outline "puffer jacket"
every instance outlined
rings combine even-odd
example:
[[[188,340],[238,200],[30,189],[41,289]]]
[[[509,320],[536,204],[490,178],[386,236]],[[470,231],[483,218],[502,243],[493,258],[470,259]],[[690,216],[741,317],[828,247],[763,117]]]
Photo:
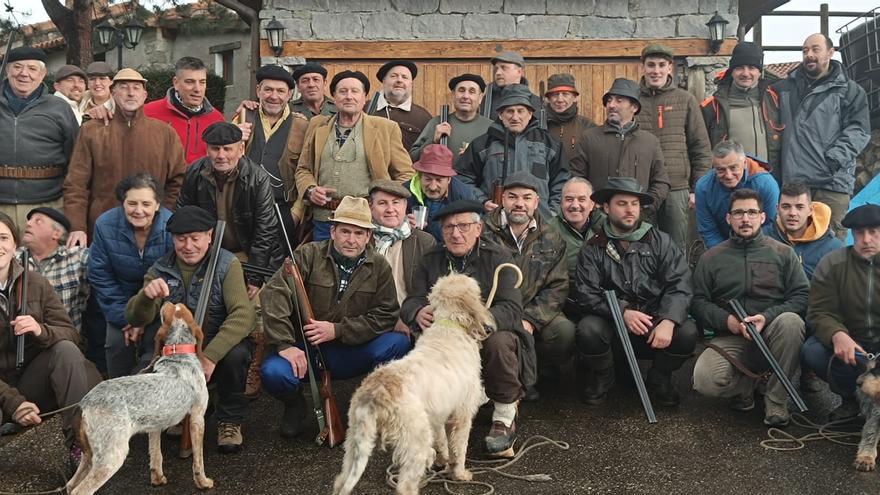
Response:
[[[0,203],[11,204],[23,203],[27,204],[49,202],[62,196],[62,186],[71,154],[79,132],[79,125],[73,112],[65,102],[49,93],[43,85],[36,90],[43,94],[31,102],[16,116],[8,104],[5,88],[9,85],[7,80],[0,83],[0,128],[4,129],[5,138],[0,141],[0,159],[3,165],[13,168],[18,167],[38,167],[61,166],[65,170],[56,177],[43,179],[20,179],[6,178],[0,179]]]
[[[696,182],[711,168],[711,146],[698,101],[691,93],[674,85],[670,75],[665,86],[658,89],[648,87],[643,76],[640,82],[640,95],[641,111],[634,117],[641,130],[653,133],[660,141],[664,162],[669,178],[670,190],[694,189]]]
[[[502,227],[501,213],[503,208],[498,208],[486,217],[482,236],[484,240],[490,241],[507,248],[523,275],[523,282],[519,289],[522,295],[523,307],[523,319],[527,320],[539,331],[550,323],[561,311],[568,294],[569,285],[565,245],[559,233],[542,219],[539,214],[534,217],[538,228],[528,233],[520,250],[508,227]]]
[[[203,109],[201,113],[190,117],[177,108],[171,101],[171,93],[175,89],[171,87],[165,97],[148,103],[144,107],[144,112],[147,116],[170,124],[174,129],[185,152],[186,163],[191,163],[196,160],[206,156],[206,145],[202,138],[202,134],[207,127],[216,122],[221,122],[225,120],[223,114],[212,106],[206,97],[203,102]]]
[[[651,227],[640,240],[629,242],[627,248],[619,241],[610,239],[604,229],[607,217],[597,229],[596,235],[584,244],[578,258],[572,297],[582,314],[594,314],[610,320],[612,316],[603,294],[604,290],[615,290],[622,311],[628,308],[641,311],[653,316],[656,322],[667,319],[679,325],[686,321],[692,296],[691,275],[685,256],[668,235],[655,227]],[[620,261],[615,261],[606,251],[611,242],[620,256]]]
[[[232,202],[233,208],[229,225],[235,238],[247,254],[249,264],[278,269],[281,261],[281,248],[278,235],[278,221],[274,208],[274,197],[268,174],[247,157],[242,157],[239,161]],[[177,200],[177,208],[189,205],[196,205],[217,216],[217,189],[213,174],[213,163],[206,156],[190,165]],[[262,278],[254,278],[251,282],[262,283]]]
[[[876,255],[867,260],[858,255],[852,246],[836,249],[821,260],[815,270],[810,289],[808,319],[812,324],[816,336],[825,346],[832,347],[832,336],[841,330],[858,342],[876,348],[880,343],[880,329],[877,324],[880,320],[880,255]]]
[[[27,276],[27,302],[28,312],[41,327],[41,334],[37,337],[29,333],[25,338],[25,364],[31,362],[38,354],[60,341],[65,340],[78,343],[78,333],[50,283],[38,273],[30,271]],[[0,410],[5,418],[10,418],[15,411],[26,399],[15,387],[21,378],[20,370],[16,370],[16,342],[11,329],[8,317],[0,311]],[[14,289],[15,296],[9,299],[18,305],[19,282],[23,269],[14,258],[10,265],[11,275],[10,287]],[[42,370],[31,370],[36,374]],[[43,370],[47,375],[49,371]]]
[[[785,311],[805,316],[810,287],[799,260],[792,248],[769,238],[759,231],[755,237],[748,239],[733,237],[705,252],[700,258],[693,276],[694,292],[691,313],[699,324],[708,329],[728,335],[726,320],[733,312],[729,305],[729,300],[738,299],[749,315],[763,314],[768,324]]]
[[[745,171],[741,180],[734,189],[728,189],[720,183],[714,173],[705,174],[698,182],[695,193],[697,228],[706,248],[710,248],[720,243],[729,237],[730,229],[726,219],[730,204],[730,196],[734,190],[745,188],[753,189],[760,195],[766,217],[765,225],[772,224],[776,217],[776,208],[779,196],[779,187],[776,181],[760,162],[747,157]]]
[[[588,129],[577,143],[577,151],[571,163],[572,176],[584,177],[591,182],[595,190],[605,188],[609,177],[631,177],[637,180],[645,192],[655,198],[651,208],[656,209],[663,203],[670,189],[670,182],[659,140],[652,133],[640,129],[638,124],[634,124],[622,130],[607,122],[602,126]]]
[[[800,260],[807,278],[811,280],[816,267],[822,258],[828,253],[844,246],[843,242],[835,236],[830,228],[831,212],[830,207],[820,202],[812,201],[813,213],[802,238],[791,238],[785,231],[781,218],[777,216],[776,221],[766,224],[763,228],[764,234],[773,239],[792,247]]]
[[[831,60],[830,74],[820,81],[809,81],[802,68],[795,69],[788,78],[773,85],[773,89],[779,94],[779,121],[784,126],[781,161],[781,182],[802,181],[812,188],[823,189],[841,193],[852,194],[855,181],[854,177],[856,158],[869,142],[871,129],[866,93],[856,82],[848,78],[840,61]]]
[[[562,187],[570,176],[568,165],[563,156],[560,143],[549,135],[547,131],[541,129],[538,121],[534,117],[521,134],[509,135],[507,176],[520,171],[528,172],[539,180],[540,188],[538,195],[540,199],[539,211],[546,218],[552,218],[560,204]],[[478,201],[485,202],[492,199],[493,187],[504,178],[504,148],[506,128],[499,122],[494,122],[486,133],[471,143],[465,153],[455,166],[459,178],[465,183],[478,189]]]

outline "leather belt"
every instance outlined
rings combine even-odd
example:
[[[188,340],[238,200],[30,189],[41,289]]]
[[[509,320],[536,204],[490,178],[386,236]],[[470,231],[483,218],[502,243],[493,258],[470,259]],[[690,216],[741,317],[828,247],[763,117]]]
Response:
[[[0,178],[17,179],[47,179],[59,177],[64,175],[64,166],[59,165],[39,166],[28,166],[0,165]]]
[[[319,205],[313,205],[316,206],[316,207],[333,211],[337,209],[341,202],[341,199],[334,198],[327,202],[326,204],[318,206]]]

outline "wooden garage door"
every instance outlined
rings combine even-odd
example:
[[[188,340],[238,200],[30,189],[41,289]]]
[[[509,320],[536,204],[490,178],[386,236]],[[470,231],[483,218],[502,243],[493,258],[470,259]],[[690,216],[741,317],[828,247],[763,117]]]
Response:
[[[531,63],[526,66],[526,75],[531,90],[537,95],[540,81],[546,81],[549,75],[556,73],[571,73],[575,78],[580,95],[579,112],[597,122],[604,121],[604,112],[601,102],[601,97],[616,77],[625,77],[635,80],[640,77],[638,62],[630,60],[604,61],[600,63]],[[413,86],[414,102],[424,107],[433,115],[439,114],[441,105],[449,103],[448,81],[453,77],[463,73],[480,74],[487,82],[491,82],[491,67],[488,63],[437,61],[421,61],[417,61],[419,71]],[[328,69],[328,79],[332,78],[335,73],[344,70],[356,70],[367,74],[371,80],[371,94],[382,86],[375,76],[378,69],[384,63],[371,60],[317,60]]]

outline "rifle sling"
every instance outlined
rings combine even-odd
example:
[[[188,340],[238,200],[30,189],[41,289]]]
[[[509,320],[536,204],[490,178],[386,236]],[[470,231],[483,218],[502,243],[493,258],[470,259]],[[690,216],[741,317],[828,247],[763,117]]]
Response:
[[[292,302],[300,335],[303,340],[303,347],[309,367],[311,367],[313,363],[310,356],[309,347],[309,343],[305,335],[302,322],[296,288],[291,275],[284,273],[284,280],[292,294]],[[315,376],[314,370],[309,369],[307,373],[309,380],[310,390],[313,402],[313,407],[317,413],[323,405]],[[315,414],[319,425],[319,433],[325,429],[326,425],[325,418],[323,414]]]
[[[764,381],[768,380],[773,371],[767,370],[761,373],[757,373],[751,370],[743,363],[721,347],[709,342],[704,345],[708,348],[713,350],[719,354],[739,371],[752,380]]]

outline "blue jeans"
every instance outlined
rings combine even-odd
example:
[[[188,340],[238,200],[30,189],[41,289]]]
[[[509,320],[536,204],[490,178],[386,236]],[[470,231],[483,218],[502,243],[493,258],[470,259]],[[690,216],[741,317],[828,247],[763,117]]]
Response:
[[[312,220],[313,226],[312,241],[321,241],[325,240],[330,239],[330,228],[332,223],[328,221],[322,221]]]
[[[353,346],[333,342],[322,344],[321,348],[325,363],[334,379],[348,379],[366,374],[378,365],[404,356],[411,348],[409,337],[399,332],[387,332],[366,343]],[[261,376],[264,389],[272,396],[280,399],[289,394],[298,391],[306,377],[301,380],[294,375],[290,363],[275,352],[266,356],[261,367]],[[315,369],[316,352],[314,347],[310,347],[311,369]],[[297,343],[297,347],[302,348],[302,344]]]
[[[861,356],[856,355],[857,366],[848,365],[834,356],[834,351],[823,344],[813,335],[806,340],[801,351],[802,366],[815,372],[817,376],[828,383],[832,391],[846,398],[853,398],[857,387],[856,379],[865,369],[868,360]],[[875,352],[876,350],[870,349],[859,343],[867,352]]]

